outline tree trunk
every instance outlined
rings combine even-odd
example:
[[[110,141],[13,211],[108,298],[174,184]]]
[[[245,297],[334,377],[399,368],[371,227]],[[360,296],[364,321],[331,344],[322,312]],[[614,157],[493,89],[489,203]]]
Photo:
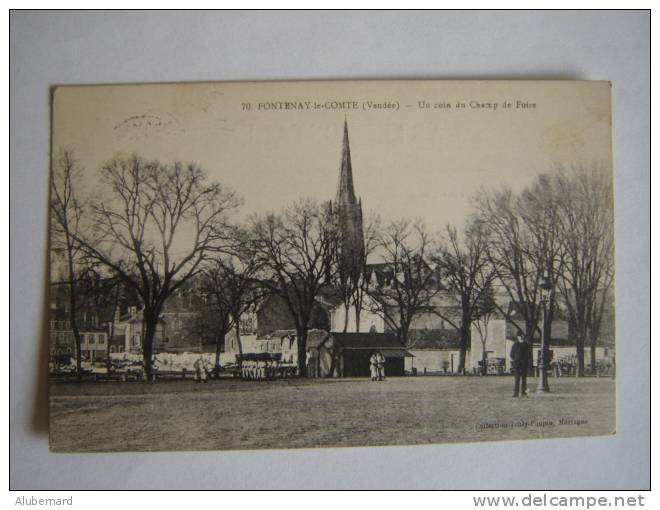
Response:
[[[550,348],[550,344],[552,337],[552,323],[554,319],[554,301],[551,301],[546,310],[546,319],[542,327],[543,331],[542,332],[543,338],[547,339],[546,340],[543,351],[541,354],[543,358],[543,364],[546,371],[549,369],[550,361],[549,352]]]
[[[306,356],[306,347],[307,341],[308,331],[306,327],[302,328],[297,328],[297,350],[298,358],[297,362],[298,366],[298,373],[299,377],[307,377]]]
[[[356,324],[356,332],[360,332],[360,323],[361,307],[357,304],[354,305]]]
[[[409,343],[409,325],[400,325],[398,329],[397,327],[397,332],[399,340],[402,346],[408,347],[409,346],[408,341]]]
[[[536,326],[536,323],[531,321],[532,320],[527,320],[525,324],[525,338],[529,345],[528,368],[527,373],[533,375],[534,371],[534,334]]]
[[[576,359],[577,363],[576,370],[576,377],[583,377],[585,372],[584,355],[584,350],[587,333],[587,312],[584,305],[579,302],[576,305],[575,313],[576,337]]]
[[[108,340],[106,344],[107,349],[106,354],[106,367],[107,375],[109,375],[111,371],[112,362],[111,361],[111,347],[114,336],[114,313],[113,318],[110,323],[109,332],[109,336]]]
[[[143,361],[146,380],[151,380],[153,371],[152,369],[153,355],[153,345],[157,326],[158,314],[148,314],[144,313],[144,331],[142,348],[143,352]]]
[[[76,376],[78,381],[82,381],[82,373],[81,358],[82,354],[81,349],[81,341],[80,334],[77,327],[72,324],[72,327],[75,345],[76,357]]]
[[[217,380],[220,374],[220,361],[221,345],[224,340],[225,336],[225,332],[223,331],[217,335],[216,340],[215,362],[214,367],[214,375]]]
[[[237,345],[239,351],[239,355],[242,360],[243,352],[242,343],[240,333],[240,322],[238,316],[235,321],[235,329]]]
[[[69,291],[70,318],[71,328],[73,333],[75,345],[76,357],[76,376],[78,381],[82,381],[82,373],[81,358],[82,354],[81,349],[81,339],[77,321],[77,293],[75,271],[73,263],[73,254],[70,241],[67,240],[67,250],[70,292]]]
[[[577,361],[576,372],[576,377],[583,377],[585,373],[584,352],[586,336],[586,320],[582,319],[577,321],[578,327],[576,338],[576,357]]]
[[[108,340],[106,344],[107,349],[106,356],[106,367],[107,373],[109,376],[111,369],[111,347],[113,342],[115,326],[115,317],[118,305],[119,299],[119,287],[117,286],[115,293],[115,297],[113,305],[113,313],[109,329],[109,336]]]
[[[468,322],[466,326],[464,321],[460,329],[459,359],[458,368],[458,373],[465,374],[466,355],[467,351],[471,338],[470,323]]]
[[[592,376],[597,374],[596,353],[596,347],[594,339],[591,339],[590,346],[590,358],[591,372]]]
[[[486,362],[487,358],[486,353],[486,341],[485,339],[482,343],[482,355],[481,359],[482,363],[481,371],[483,376],[487,375],[487,371]]]
[[[576,356],[577,360],[576,373],[576,377],[584,377],[584,340],[578,337],[576,345]]]
[[[345,312],[343,329],[343,333],[346,333],[348,329],[348,321],[350,308],[350,304],[344,303],[344,312]]]
[[[585,342],[586,334],[586,325],[584,320],[578,322],[578,328],[576,332],[576,377],[583,377],[585,372],[584,353]]]

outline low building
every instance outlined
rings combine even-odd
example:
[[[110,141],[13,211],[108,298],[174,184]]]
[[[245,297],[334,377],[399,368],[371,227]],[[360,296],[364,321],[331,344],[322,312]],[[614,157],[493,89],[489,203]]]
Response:
[[[69,294],[70,290],[67,284],[51,284],[51,290],[49,312],[49,351],[51,362],[54,366],[68,365],[76,356],[76,350],[75,337],[71,321]],[[109,344],[108,325],[112,316],[112,310],[107,306],[95,307],[89,303],[84,303],[77,309],[76,322],[81,344],[81,359],[85,362],[97,362],[107,359]]]
[[[197,322],[197,312],[202,301],[202,297],[196,292],[186,289],[184,291],[178,292],[169,298],[163,306],[156,329],[153,346],[154,353],[203,352],[215,351],[215,343],[203,336],[196,326]],[[133,354],[138,354],[142,352],[143,319],[143,312],[138,306],[129,306],[126,314],[116,317],[114,325],[114,337],[117,352],[125,352]],[[123,338],[123,346],[119,346],[118,341]]]
[[[376,352],[380,352],[385,358],[385,370],[386,376],[403,376],[405,372],[405,360],[414,356],[402,346],[398,338],[394,335],[386,333],[342,333],[332,332],[327,334],[325,338],[311,339],[307,345],[308,357],[307,363],[309,376],[316,377],[370,377],[370,358]]]
[[[298,358],[296,331],[293,329],[285,329],[281,330],[276,330],[262,336],[258,336],[255,334],[240,334],[240,344],[237,339],[235,331],[228,333],[225,338],[225,354],[224,358],[229,362],[234,362],[239,354],[268,353],[274,354],[277,353],[281,354],[281,362],[287,363],[297,364]],[[328,331],[319,329],[311,329],[308,333],[307,347],[313,346],[317,345],[328,336]]]
[[[386,360],[386,375],[401,376],[405,374],[405,359],[413,355],[403,348],[396,336],[384,333],[344,333],[330,332],[320,329],[313,329],[308,332],[306,347],[306,364],[308,376],[313,377],[370,377],[370,356],[376,352],[381,352]],[[261,353],[280,354],[282,363],[298,364],[298,346],[296,329],[274,331],[261,337],[254,335],[241,335],[240,346],[233,331],[226,336],[225,359],[233,362],[241,353],[246,354]]]
[[[442,329],[428,329],[410,330],[408,348],[413,357],[406,359],[406,371],[410,373],[425,374],[453,373],[458,371],[460,350],[460,338],[458,330],[446,328]]]

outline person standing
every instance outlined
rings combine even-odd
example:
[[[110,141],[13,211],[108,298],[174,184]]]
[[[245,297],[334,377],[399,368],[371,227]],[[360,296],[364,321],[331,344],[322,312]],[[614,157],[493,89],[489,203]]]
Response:
[[[384,356],[381,352],[378,352],[377,355],[378,380],[382,382],[385,378],[385,364],[386,360]]]
[[[530,351],[529,344],[521,333],[518,333],[516,342],[513,345],[511,349],[510,356],[514,373],[514,390],[513,397],[517,397],[521,394],[527,397],[527,374],[529,363],[529,357]]]
[[[370,367],[371,381],[376,381],[378,378],[378,359],[377,354],[375,351],[371,356],[369,361],[370,363]]]

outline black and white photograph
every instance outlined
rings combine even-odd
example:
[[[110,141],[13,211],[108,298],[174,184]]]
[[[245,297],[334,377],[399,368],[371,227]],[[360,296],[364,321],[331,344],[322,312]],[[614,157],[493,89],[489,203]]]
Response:
[[[615,261],[612,150],[611,84],[606,81],[401,81],[219,82],[54,87],[52,94],[50,201],[50,271],[48,300],[50,449],[55,452],[172,451],[309,448],[429,444],[612,435],[616,433]]]
[[[117,5],[108,10],[72,4],[66,9],[13,9],[8,12],[8,216],[4,370],[7,400],[9,502],[13,507],[104,508],[270,507],[395,508],[653,508],[652,479],[651,134],[651,9],[598,9],[561,3],[548,10],[468,5],[455,9],[400,9],[395,5],[219,5],[163,5]],[[314,502],[296,491],[324,491]]]

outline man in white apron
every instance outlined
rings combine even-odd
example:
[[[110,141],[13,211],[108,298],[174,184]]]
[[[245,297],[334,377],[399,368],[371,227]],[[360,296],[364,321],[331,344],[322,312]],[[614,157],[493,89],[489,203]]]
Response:
[[[374,352],[371,356],[369,361],[370,363],[370,367],[371,381],[376,381],[378,378],[378,358],[377,353]]]

